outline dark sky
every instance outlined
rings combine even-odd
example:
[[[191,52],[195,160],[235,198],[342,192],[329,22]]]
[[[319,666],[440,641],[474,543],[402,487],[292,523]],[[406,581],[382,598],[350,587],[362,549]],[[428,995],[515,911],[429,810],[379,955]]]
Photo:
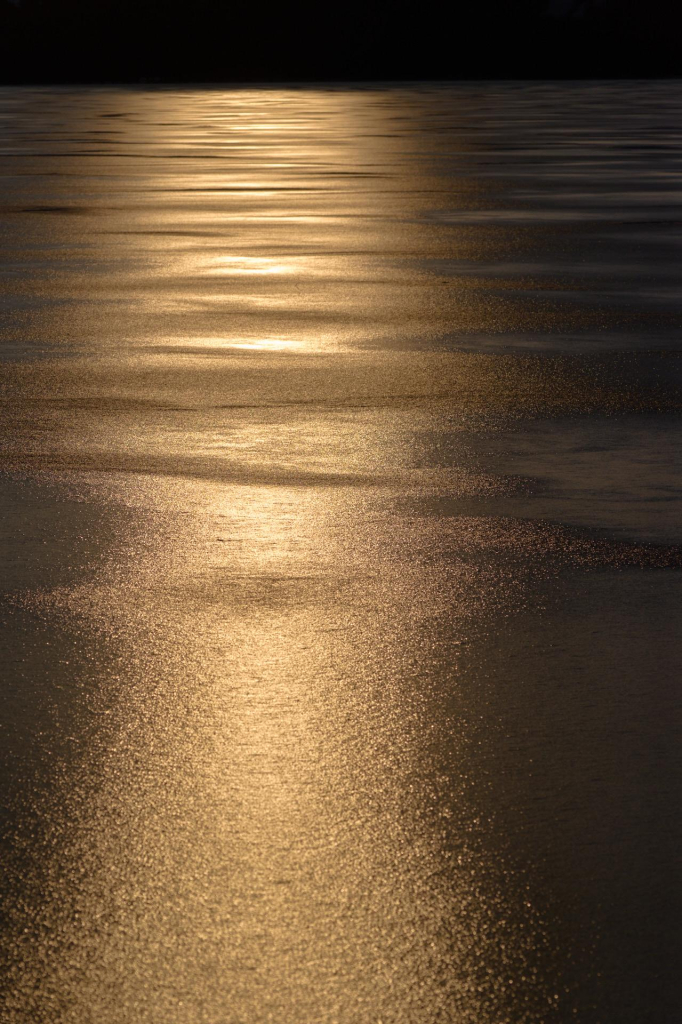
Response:
[[[175,5],[157,0],[0,0],[0,78],[5,81],[204,81],[211,82],[493,78],[657,77],[682,75],[678,4],[670,0],[487,0],[444,3],[431,0],[355,0],[335,4],[314,0],[259,2],[255,0],[193,0]]]

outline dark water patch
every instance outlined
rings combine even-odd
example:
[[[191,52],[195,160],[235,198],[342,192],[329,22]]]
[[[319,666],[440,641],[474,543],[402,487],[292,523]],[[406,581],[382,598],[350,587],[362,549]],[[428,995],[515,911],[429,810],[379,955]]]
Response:
[[[72,215],[78,215],[91,213],[94,208],[82,206],[33,205],[20,208],[19,212],[26,213],[50,213]]]
[[[669,545],[620,540],[607,536],[605,530],[577,530],[552,522],[511,519],[492,516],[469,517],[455,514],[447,526],[447,534],[455,543],[455,554],[478,559],[482,557],[502,558],[531,565],[542,559],[586,570],[657,569],[662,570],[677,570],[682,568],[682,544]],[[448,500],[432,499],[424,504],[437,516],[447,515]]]

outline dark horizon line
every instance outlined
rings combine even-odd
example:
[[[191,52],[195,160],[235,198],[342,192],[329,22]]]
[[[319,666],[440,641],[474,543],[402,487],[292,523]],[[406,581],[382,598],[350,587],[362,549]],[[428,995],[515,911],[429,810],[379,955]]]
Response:
[[[550,76],[541,74],[492,76],[488,75],[456,77],[407,77],[403,78],[337,77],[326,79],[316,77],[276,78],[249,78],[221,79],[146,77],[136,78],[52,78],[0,79],[0,88],[47,87],[140,87],[172,87],[179,86],[202,87],[280,87],[285,86],[306,87],[325,86],[329,87],[349,85],[387,88],[422,84],[439,85],[491,83],[529,83],[548,82],[584,83],[672,81],[682,81],[682,74],[665,73],[653,74],[634,73],[630,75],[575,75],[561,74]]]

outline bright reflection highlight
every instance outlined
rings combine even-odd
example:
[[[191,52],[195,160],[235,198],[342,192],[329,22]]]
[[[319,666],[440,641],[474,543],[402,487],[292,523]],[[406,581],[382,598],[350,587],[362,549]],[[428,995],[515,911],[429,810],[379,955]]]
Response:
[[[291,273],[293,269],[290,265],[283,264],[272,258],[238,256],[224,256],[216,258],[210,262],[207,269],[207,273],[228,276],[245,275],[252,276],[261,275],[265,276],[278,274]]]
[[[214,350],[218,351],[226,349],[279,352],[296,351],[306,347],[303,342],[292,339],[276,338],[246,338],[242,339],[217,337],[191,337],[175,339],[165,339],[160,343],[163,347],[170,345],[180,348]]]

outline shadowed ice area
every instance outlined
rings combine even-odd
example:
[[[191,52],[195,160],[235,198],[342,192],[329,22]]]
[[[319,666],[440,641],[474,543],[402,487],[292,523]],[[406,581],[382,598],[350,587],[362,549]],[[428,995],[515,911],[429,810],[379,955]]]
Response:
[[[673,1024],[680,1007],[680,704],[682,589],[681,253],[682,85],[635,82],[283,89],[0,89],[0,569],[0,817],[2,1024]]]

